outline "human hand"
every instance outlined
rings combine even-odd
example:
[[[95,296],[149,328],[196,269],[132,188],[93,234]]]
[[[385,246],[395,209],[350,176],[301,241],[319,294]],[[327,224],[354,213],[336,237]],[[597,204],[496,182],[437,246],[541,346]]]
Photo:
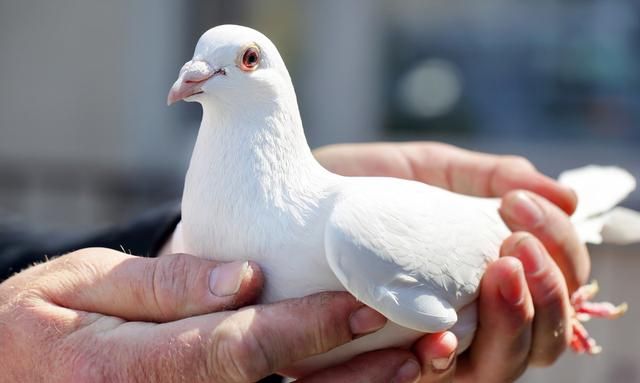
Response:
[[[511,156],[497,156],[467,151],[444,144],[415,142],[400,144],[335,145],[319,149],[314,153],[319,161],[330,170],[343,175],[364,175],[391,176],[420,181],[461,193],[486,197],[503,197],[500,212],[505,222],[515,232],[503,244],[500,259],[489,266],[481,285],[479,301],[479,325],[474,341],[469,350],[458,358],[445,358],[455,350],[455,341],[446,333],[437,338],[431,335],[420,340],[413,347],[421,362],[425,381],[487,381],[501,381],[514,379],[524,371],[528,364],[547,365],[553,362],[567,346],[571,334],[569,317],[571,312],[568,291],[572,291],[585,282],[589,272],[589,260],[585,246],[580,242],[567,216],[575,210],[576,198],[572,191],[540,173],[525,159]],[[451,360],[447,369],[433,369],[433,360]],[[514,299],[508,300],[502,299],[501,291]],[[537,194],[523,192],[516,189],[528,190]],[[531,235],[516,231],[529,231]],[[437,363],[444,367],[448,363]]]
[[[268,305],[249,306],[237,311],[229,310],[252,301],[260,291],[263,276],[255,264],[240,262],[222,264],[181,254],[153,259],[136,257],[111,250],[97,248],[80,250],[25,270],[0,284],[0,342],[2,349],[0,382],[28,381],[69,382],[151,381],[158,382],[188,381],[193,382],[209,381],[242,382],[254,381],[295,362],[350,341],[353,337],[375,331],[385,325],[386,319],[345,293],[323,293]],[[342,365],[322,372],[342,382],[350,378],[367,379],[375,374],[388,382],[404,362],[418,366],[414,356],[407,351],[387,350],[370,354],[374,360],[384,358],[385,364],[369,370],[354,371]],[[309,381],[318,381],[318,377],[310,376]]]

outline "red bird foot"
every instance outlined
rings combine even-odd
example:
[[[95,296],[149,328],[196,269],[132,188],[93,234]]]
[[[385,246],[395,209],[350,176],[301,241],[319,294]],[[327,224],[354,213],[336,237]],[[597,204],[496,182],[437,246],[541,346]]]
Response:
[[[602,349],[593,338],[591,338],[582,323],[594,318],[616,319],[624,314],[629,306],[625,303],[615,306],[608,302],[591,302],[591,299],[598,293],[598,283],[595,281],[587,285],[582,286],[571,295],[571,303],[574,309],[574,314],[572,326],[573,330],[573,334],[570,346],[575,353],[586,353],[593,355],[600,353]]]

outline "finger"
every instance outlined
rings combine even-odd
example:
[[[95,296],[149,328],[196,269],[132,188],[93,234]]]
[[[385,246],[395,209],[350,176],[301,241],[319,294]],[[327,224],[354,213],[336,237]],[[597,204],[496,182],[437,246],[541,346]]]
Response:
[[[530,162],[522,157],[486,154],[467,150],[444,144],[432,142],[411,142],[402,144],[391,143],[351,144],[333,145],[315,150],[314,154],[320,163],[331,171],[348,176],[385,176],[416,180],[460,193],[486,197],[499,197],[512,190],[519,189],[529,190],[547,198],[568,214],[575,212],[577,198],[573,190],[538,172]]]
[[[378,383],[414,383],[420,381],[420,366],[415,357],[409,352],[405,350],[379,350],[360,355],[340,365],[322,370],[310,376],[297,380],[300,383],[323,383],[327,382],[344,383],[361,382]]]
[[[530,349],[533,314],[533,306],[520,261],[511,257],[504,257],[490,264],[482,280],[479,299],[478,328],[470,349],[458,358],[456,373],[458,378],[465,382],[494,382],[513,381],[526,370],[528,354]]]
[[[460,193],[484,197],[499,197],[512,190],[517,189],[529,190],[546,198],[555,204],[568,214],[574,213],[577,202],[577,197],[571,189],[538,172],[530,162],[524,158],[516,156],[493,155],[465,150],[449,145],[434,143],[408,143],[401,147],[406,156],[415,179]]]
[[[428,334],[424,336],[414,344],[413,349],[419,360],[422,366],[422,382],[449,382],[453,381],[455,370],[457,340],[454,334],[449,332],[434,334]]]
[[[348,293],[322,293],[267,305],[251,306],[236,312],[217,313],[188,318],[174,322],[155,325],[130,323],[115,328],[107,337],[122,341],[116,345],[123,355],[119,362],[136,371],[177,371],[184,381],[211,381],[240,382],[255,381],[307,357],[328,351],[361,335],[375,331],[383,327],[387,320],[382,315],[363,305]],[[176,376],[172,375],[149,381],[175,381]]]
[[[508,227],[513,231],[526,231],[539,238],[552,257],[557,263],[565,277],[570,292],[574,291],[580,286],[587,282],[590,269],[590,261],[586,247],[580,240],[569,217],[556,206],[542,198],[526,191],[513,191],[504,196],[499,212]]]
[[[367,143],[365,144],[335,144],[322,147],[313,151],[314,156],[322,166],[332,172],[345,176],[382,176],[409,179],[413,179],[413,172],[407,161],[407,155],[401,150],[399,145],[387,143]]]
[[[570,322],[571,311],[568,291],[561,271],[538,240],[529,234],[520,232],[512,235],[504,242],[501,251],[501,256],[511,256],[519,259],[523,265],[528,286],[530,290],[535,311],[531,352],[529,358],[529,363],[536,365],[545,366],[552,364],[563,353],[570,341],[572,333]]]
[[[119,317],[128,320],[163,322],[240,306],[250,302],[260,294],[263,278],[257,264],[244,262],[219,263],[183,254],[173,255],[153,259],[137,257],[111,250],[94,248],[78,251],[51,261],[46,273],[40,277],[48,282],[40,284],[47,298],[57,304],[72,309]]]

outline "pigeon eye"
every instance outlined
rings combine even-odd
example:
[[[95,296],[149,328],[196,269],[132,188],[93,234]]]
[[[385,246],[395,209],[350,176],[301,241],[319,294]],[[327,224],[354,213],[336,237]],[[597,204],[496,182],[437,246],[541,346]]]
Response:
[[[251,46],[246,49],[242,57],[241,62],[240,68],[245,71],[252,71],[256,69],[259,63],[260,59],[260,52],[257,47]]]

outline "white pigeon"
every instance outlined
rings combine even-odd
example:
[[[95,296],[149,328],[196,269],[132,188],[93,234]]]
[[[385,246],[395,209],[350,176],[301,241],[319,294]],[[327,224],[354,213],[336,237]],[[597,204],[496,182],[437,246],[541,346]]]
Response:
[[[461,195],[418,182],[382,177],[343,177],[326,171],[312,155],[305,138],[292,82],[279,52],[269,39],[257,31],[242,26],[222,25],[207,31],[198,42],[192,59],[184,65],[168,96],[168,104],[181,100],[200,103],[203,108],[203,118],[186,178],[182,203],[182,220],[174,235],[171,251],[210,256],[222,261],[253,260],[259,264],[267,277],[262,302],[272,302],[322,291],[347,291],[388,318],[389,322],[384,329],[302,362],[296,367],[309,371],[342,361],[362,352],[385,347],[408,345],[422,334],[450,330],[458,336],[460,352],[470,344],[476,327],[476,301],[480,281],[487,264],[496,259],[502,242],[510,233],[498,215],[496,200]],[[609,210],[635,187],[635,180],[625,171],[608,168],[591,168],[564,175],[567,180],[583,186],[587,195],[593,195],[592,185],[581,185],[596,172],[598,186],[625,185],[594,210],[587,209],[586,219]],[[598,240],[607,220],[599,215],[599,222],[585,226],[585,238]],[[595,344],[587,343],[586,351],[596,351]],[[617,314],[623,309],[613,308],[606,315]],[[582,298],[589,298],[593,290],[583,291]],[[594,204],[600,200],[596,191]]]

